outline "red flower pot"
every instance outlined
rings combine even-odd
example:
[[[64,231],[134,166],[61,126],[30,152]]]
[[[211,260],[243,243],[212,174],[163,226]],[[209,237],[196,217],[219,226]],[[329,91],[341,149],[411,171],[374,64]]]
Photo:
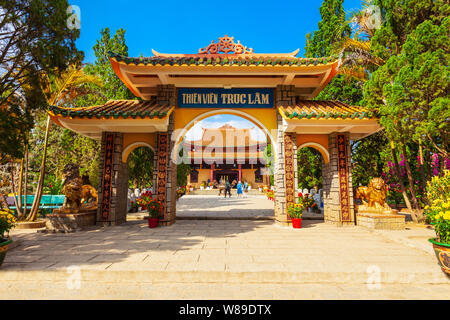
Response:
[[[160,219],[156,218],[148,218],[148,224],[149,228],[156,228],[158,224],[158,220]]]
[[[294,228],[301,228],[301,224],[302,220],[301,218],[293,218],[291,219],[293,227]]]

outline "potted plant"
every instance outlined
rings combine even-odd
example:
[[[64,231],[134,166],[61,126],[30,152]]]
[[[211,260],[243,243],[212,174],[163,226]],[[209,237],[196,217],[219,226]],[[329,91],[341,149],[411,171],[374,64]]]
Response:
[[[159,216],[161,213],[161,202],[155,199],[154,200],[150,200],[147,204],[148,211],[149,215],[148,222],[149,228],[153,228],[157,227],[159,218]]]
[[[450,170],[444,170],[444,176],[435,176],[427,184],[427,197],[430,204],[425,207],[424,210],[426,215],[434,227],[436,234],[436,238],[429,239],[433,246],[438,262],[445,273],[450,274]]]
[[[9,244],[13,242],[9,236],[9,232],[14,226],[16,222],[16,220],[11,210],[7,210],[1,209],[0,212],[0,265],[2,264],[8,250],[8,248]]]
[[[186,187],[182,187],[184,186],[180,187],[177,190],[176,196],[176,200],[177,200],[182,197],[182,196],[186,194],[186,189],[187,191]]]
[[[291,204],[288,208],[288,214],[290,215],[293,227],[294,228],[301,228],[302,215],[304,207],[303,203],[299,203],[297,204]]]

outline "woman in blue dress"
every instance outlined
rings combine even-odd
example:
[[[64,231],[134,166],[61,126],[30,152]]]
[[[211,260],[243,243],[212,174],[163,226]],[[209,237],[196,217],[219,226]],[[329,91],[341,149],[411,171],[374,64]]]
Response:
[[[238,197],[242,197],[243,191],[243,186],[240,180],[237,185],[237,195]]]

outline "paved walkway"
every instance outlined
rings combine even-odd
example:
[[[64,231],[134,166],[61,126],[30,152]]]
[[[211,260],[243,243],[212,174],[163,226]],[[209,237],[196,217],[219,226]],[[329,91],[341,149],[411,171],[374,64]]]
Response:
[[[260,218],[273,218],[274,214],[274,205],[272,201],[268,200],[266,196],[262,195],[248,195],[245,197],[238,198],[234,192],[231,198],[217,195],[186,195],[180,198],[177,203],[177,217],[182,218],[210,218],[237,219]]]
[[[257,220],[274,220],[274,205],[273,201],[268,200],[265,195],[246,195],[246,197],[238,198],[233,189],[232,198],[215,195],[185,195],[177,201],[177,219],[209,219],[213,220],[218,219],[223,220],[228,219],[239,220],[237,219],[246,220],[250,219]],[[137,212],[139,213],[128,214],[128,220],[140,220],[149,215],[145,212]],[[304,218],[311,219],[323,219],[323,214],[311,213],[307,213]]]
[[[70,234],[56,234],[32,233],[20,230],[14,231],[12,237],[21,244],[9,252],[0,271],[0,299],[95,299],[349,299],[450,299],[450,281],[440,269],[433,254],[419,246],[435,233],[431,230],[412,226],[401,235],[397,234],[371,232],[358,227],[341,228],[318,221],[305,221],[302,230],[278,226],[273,221],[249,220],[182,220],[169,227],[150,229],[141,221],[129,222],[120,226],[87,230]]]

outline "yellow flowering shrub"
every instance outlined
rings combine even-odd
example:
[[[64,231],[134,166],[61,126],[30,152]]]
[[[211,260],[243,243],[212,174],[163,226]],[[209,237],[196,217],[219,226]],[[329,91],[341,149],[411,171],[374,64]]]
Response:
[[[14,226],[16,222],[16,219],[13,214],[13,211],[9,210],[5,210],[4,209],[0,210],[0,241],[5,240],[7,239],[7,235],[9,232]]]
[[[450,170],[444,170],[443,176],[434,176],[431,181],[428,182],[427,187],[427,197],[430,203],[430,205],[424,208],[426,214],[435,228],[438,242],[450,244]]]
[[[288,213],[291,217],[292,218],[297,219],[301,219],[304,208],[304,207],[303,203],[299,203],[297,204],[293,204],[289,205],[288,209]]]

